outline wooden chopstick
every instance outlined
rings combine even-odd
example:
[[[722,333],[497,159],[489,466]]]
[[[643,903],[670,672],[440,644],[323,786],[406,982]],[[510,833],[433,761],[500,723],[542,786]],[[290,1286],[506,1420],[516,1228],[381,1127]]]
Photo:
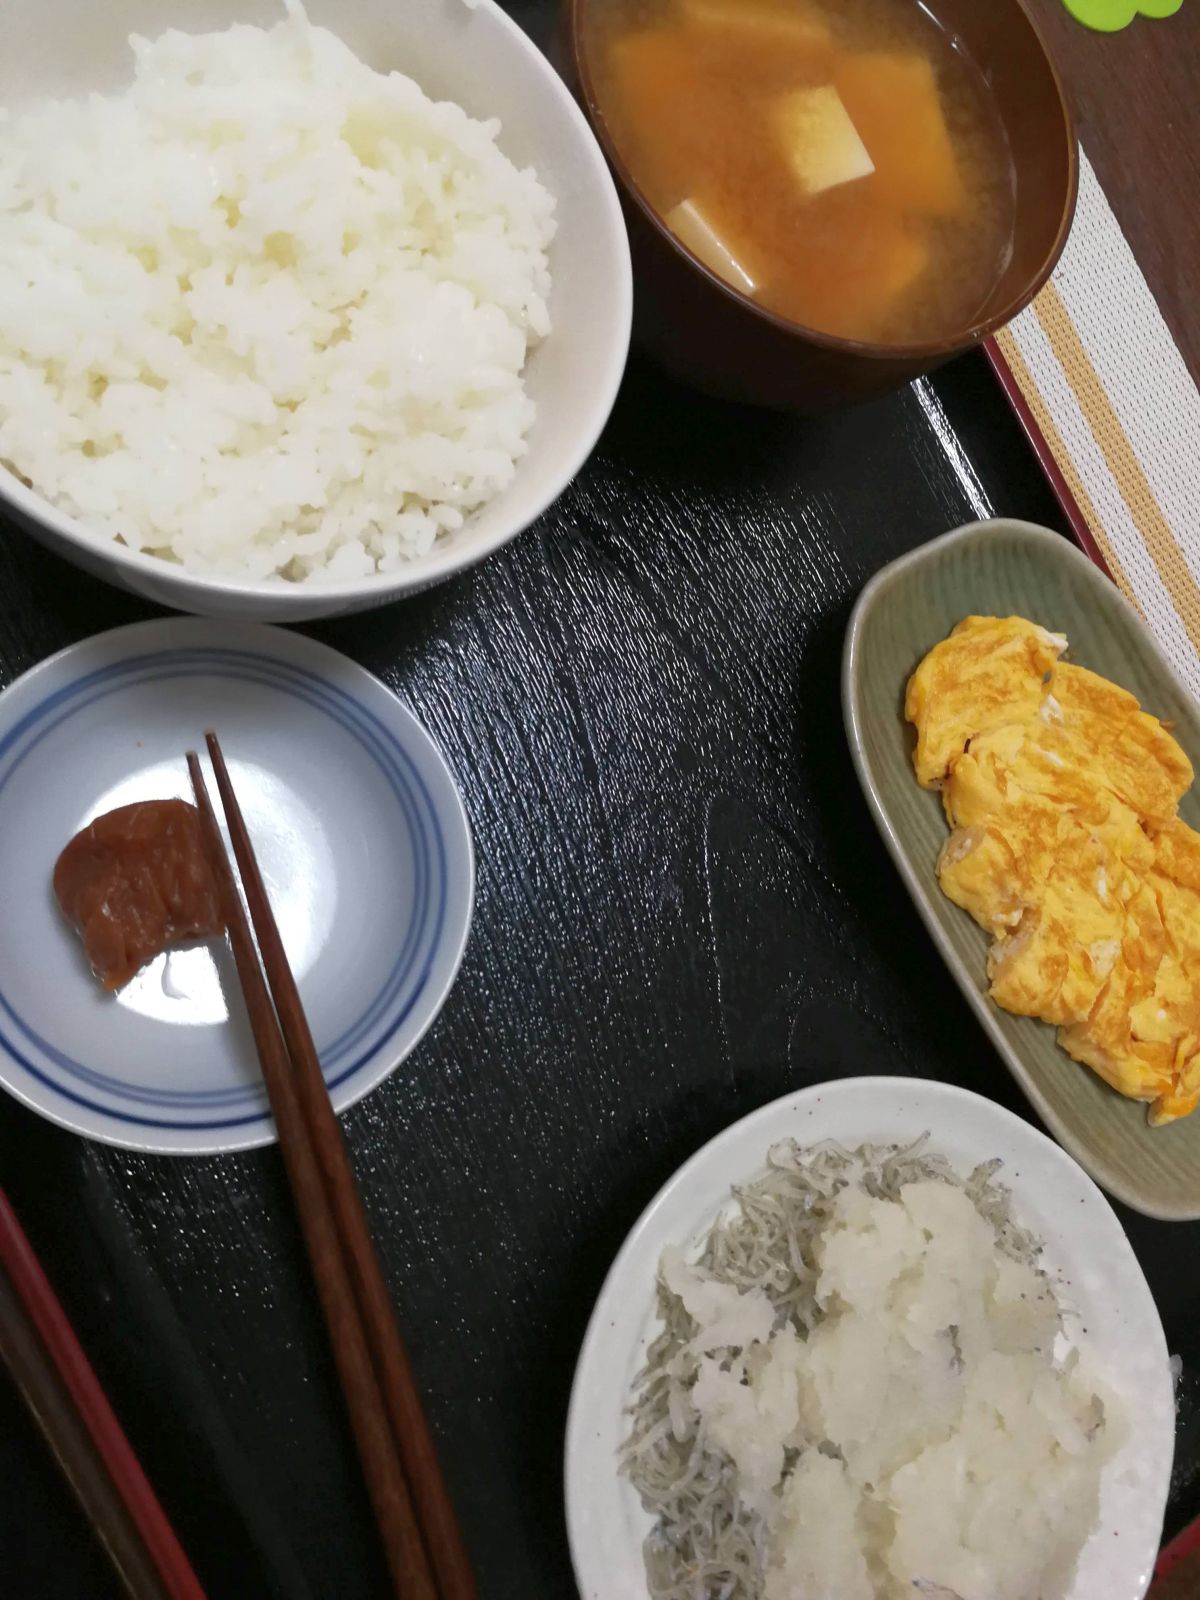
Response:
[[[202,1590],[6,1197],[0,1190],[0,1356],[8,1366],[26,1404],[99,1537],[128,1593],[136,1600],[205,1600]]]
[[[0,1272],[0,1356],[6,1364],[27,1407],[99,1539],[126,1591],[136,1600],[169,1600],[169,1595],[85,1427],[6,1275]]]
[[[387,1410],[443,1600],[476,1600],[476,1585],[375,1249],[338,1120],[333,1111],[310,1030],[217,737],[211,730],[205,738],[278,1019],[294,1066],[294,1082],[352,1276],[369,1347],[384,1394]]]
[[[189,751],[187,759],[208,855],[217,879],[225,920],[287,1171],[360,1458],[398,1600],[439,1600],[359,1315],[357,1302],[296,1086],[296,1079],[263,975],[197,757]]]

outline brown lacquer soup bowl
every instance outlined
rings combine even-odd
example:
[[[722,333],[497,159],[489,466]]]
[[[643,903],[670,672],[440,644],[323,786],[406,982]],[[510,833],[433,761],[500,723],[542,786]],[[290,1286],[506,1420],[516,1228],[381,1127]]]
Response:
[[[774,314],[715,274],[671,232],[637,181],[615,135],[596,61],[595,9],[610,0],[565,0],[563,31],[564,65],[618,181],[630,236],[635,282],[635,343],[679,379],[719,396],[780,408],[818,411],[870,398],[928,372],[975,345],[1019,314],[1045,284],[1062,252],[1073,216],[1078,180],[1078,153],[1073,121],[1062,83],[1039,32],[1019,0],[937,0],[928,8],[977,66],[1010,143],[1016,190],[1011,258],[973,318],[934,341],[903,345],[872,344],[829,335]],[[894,0],[897,6],[915,5],[917,0]]]

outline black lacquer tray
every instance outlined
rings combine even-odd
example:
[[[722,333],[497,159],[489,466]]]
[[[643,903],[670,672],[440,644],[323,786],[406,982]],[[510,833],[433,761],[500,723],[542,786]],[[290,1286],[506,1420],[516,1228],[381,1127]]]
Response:
[[[553,1600],[574,1594],[559,1487],[564,1415],[577,1344],[612,1253],[647,1199],[688,1153],[732,1120],[795,1086],[845,1074],[918,1073],[965,1085],[1029,1113],[924,932],[865,810],[843,736],[838,680],[843,631],[855,594],[880,565],[948,528],[997,513],[1068,528],[982,354],[886,400],[828,420],[800,420],[721,405],[677,388],[634,359],[607,433],[577,481],[541,523],[478,569],[413,601],[311,630],[390,683],[441,743],[462,785],[478,853],[478,900],[466,961],[443,1015],[402,1069],[346,1118],[347,1135],[487,1600]],[[0,1176],[212,1600],[349,1600],[386,1593],[384,1575],[275,1150],[200,1160],[143,1157],[87,1143],[38,1120],[7,1098],[0,1102]],[[12,1600],[109,1600],[116,1582],[7,1382],[0,1389],[0,1569]],[[154,613],[64,565],[0,523],[0,685],[71,640]],[[1184,1371],[1171,1533],[1199,1509],[1200,1224],[1164,1224],[1123,1213]],[[511,0],[514,14],[542,39],[553,29],[553,0]]]

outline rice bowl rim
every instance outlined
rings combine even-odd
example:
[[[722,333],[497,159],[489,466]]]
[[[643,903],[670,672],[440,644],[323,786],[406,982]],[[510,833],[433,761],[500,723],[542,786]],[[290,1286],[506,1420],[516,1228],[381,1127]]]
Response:
[[[589,407],[580,419],[571,449],[545,489],[484,537],[472,539],[472,519],[490,509],[491,500],[470,515],[445,544],[424,555],[406,558],[402,567],[364,577],[328,580],[317,575],[300,581],[279,578],[249,579],[209,572],[139,551],[90,527],[86,521],[61,510],[36,489],[28,487],[12,470],[0,463],[0,509],[9,504],[23,517],[62,537],[99,563],[110,564],[130,577],[127,586],[142,594],[138,578],[156,586],[155,594],[179,585],[181,605],[189,588],[231,600],[278,602],[277,621],[290,606],[320,605],[322,601],[357,600],[381,603],[434,585],[477,564],[529,527],[559,499],[590,457],[613,409],[627,363],[632,329],[633,283],[628,239],[616,187],[600,147],[580,107],[545,55],[494,0],[474,0],[473,17],[490,19],[534,65],[538,79],[565,116],[586,159],[586,178],[593,205],[602,206],[604,232],[611,236],[617,270],[615,315],[605,363],[598,369]],[[552,327],[543,344],[556,338],[555,287],[557,237],[550,245]],[[523,460],[520,456],[505,495],[520,495]],[[538,411],[530,438],[534,438],[544,408],[554,405],[552,393],[535,401]],[[537,358],[539,345],[528,353],[524,373]],[[502,129],[498,145],[504,153]]]
[[[1119,1220],[1106,1198],[1074,1159],[1038,1128],[983,1096],[944,1081],[869,1075],[819,1083],[784,1096],[739,1119],[707,1142],[658,1190],[631,1229],[605,1278],[584,1336],[571,1390],[564,1450],[564,1492],[571,1559],[582,1600],[625,1600],[648,1594],[640,1545],[652,1524],[630,1483],[618,1475],[616,1447],[626,1433],[631,1384],[659,1324],[654,1285],[658,1256],[667,1244],[680,1245],[688,1258],[732,1198],[732,1189],[762,1172],[770,1146],[793,1137],[803,1148],[831,1137],[845,1144],[902,1143],[928,1130],[930,1152],[945,1155],[962,1177],[968,1165],[999,1155],[1005,1161],[995,1180],[1012,1190],[1014,1219],[1044,1241],[1047,1266],[1070,1272],[1072,1286],[1082,1289],[1089,1336],[1080,1345],[1096,1358],[1098,1374],[1125,1404],[1130,1433],[1102,1475],[1100,1517],[1084,1547],[1068,1600],[1141,1600],[1153,1576],[1170,1482],[1175,1432],[1174,1390],[1166,1341],[1153,1296]],[[1092,1276],[1090,1295],[1081,1280]]]

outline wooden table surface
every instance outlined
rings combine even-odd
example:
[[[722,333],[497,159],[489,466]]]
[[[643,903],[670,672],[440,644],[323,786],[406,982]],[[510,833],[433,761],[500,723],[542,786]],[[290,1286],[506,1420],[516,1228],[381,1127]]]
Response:
[[[1127,28],[1115,34],[1097,33],[1078,24],[1058,0],[1024,0],[1040,26],[1063,76],[1077,116],[1080,140],[1195,380],[1200,380],[1200,0],[1187,0],[1173,17],[1155,20],[1140,16]]]
[[[856,594],[879,566],[953,525],[994,514],[1065,525],[981,357],[971,356],[921,384],[842,417],[805,421],[706,402],[632,361],[607,433],[574,484],[536,527],[477,569],[408,603],[310,630],[384,678],[432,731],[459,775],[480,869],[474,927],[461,975],[440,1018],[402,1068],[344,1119],[349,1142],[486,1600],[564,1600],[574,1593],[560,1498],[563,1422],[574,1361],[592,1302],[620,1240],[660,1183],[701,1143],[736,1118],[801,1084],[865,1071],[915,1074],[961,1083],[1028,1113],[921,927],[865,810],[844,744],[838,686],[842,633]],[[213,1600],[369,1600],[387,1590],[275,1150],[183,1161],[113,1150],[72,1137],[0,1095],[0,1176]],[[9,1386],[0,1387],[0,1593],[10,1600],[117,1600],[117,1585]],[[71,641],[155,612],[67,567],[0,519],[0,686]],[[1200,1510],[1200,1225],[1166,1225],[1121,1212],[1184,1370],[1170,1531]],[[1101,85],[1111,60],[1167,61],[1180,115],[1195,115],[1167,41],[1184,30],[1161,22],[1095,41],[1039,0],[1064,58]],[[508,0],[514,16],[545,40],[557,0]],[[1136,161],[1113,134],[1113,165]],[[1145,104],[1160,100],[1145,65]]]

